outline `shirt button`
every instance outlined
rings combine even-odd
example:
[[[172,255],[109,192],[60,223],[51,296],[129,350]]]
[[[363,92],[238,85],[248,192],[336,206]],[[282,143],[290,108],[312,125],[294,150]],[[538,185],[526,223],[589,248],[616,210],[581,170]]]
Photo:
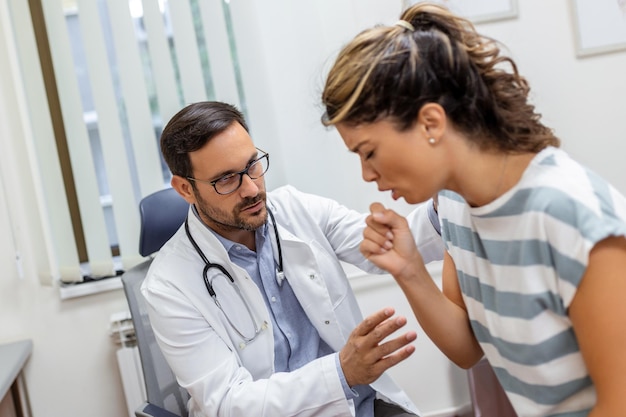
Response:
[[[272,296],[271,299],[272,302],[276,302],[276,297],[274,296]]]

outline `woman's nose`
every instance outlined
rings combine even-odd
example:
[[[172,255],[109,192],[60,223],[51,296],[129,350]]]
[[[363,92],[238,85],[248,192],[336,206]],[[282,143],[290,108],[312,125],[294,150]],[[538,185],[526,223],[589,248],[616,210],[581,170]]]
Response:
[[[361,163],[362,171],[362,177],[364,181],[368,182],[372,182],[376,180],[377,176],[377,174],[375,170],[367,164],[363,162]]]

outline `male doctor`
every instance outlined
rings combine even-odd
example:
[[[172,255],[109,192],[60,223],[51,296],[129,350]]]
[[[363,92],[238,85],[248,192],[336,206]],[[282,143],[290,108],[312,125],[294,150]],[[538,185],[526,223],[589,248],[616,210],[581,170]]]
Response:
[[[271,417],[288,416],[419,416],[417,408],[384,372],[414,352],[415,331],[389,336],[407,323],[405,317],[396,317],[392,308],[383,309],[362,321],[361,313],[340,261],[351,263],[368,272],[382,273],[362,256],[359,249],[366,216],[346,208],[329,199],[303,193],[288,185],[266,193],[263,176],[269,167],[269,154],[254,146],[241,113],[235,107],[219,102],[199,102],[185,107],[171,119],[161,136],[161,151],[173,175],[171,184],[190,205],[186,222],[159,251],[142,286],[156,338],[179,383],[190,392],[189,410],[191,416]],[[429,261],[443,258],[443,244],[428,216],[431,204],[420,207],[411,220],[422,256]]]

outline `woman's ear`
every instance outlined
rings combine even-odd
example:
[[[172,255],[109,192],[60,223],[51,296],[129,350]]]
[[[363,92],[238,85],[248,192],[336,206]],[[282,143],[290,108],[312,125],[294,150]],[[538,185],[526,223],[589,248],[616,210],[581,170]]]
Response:
[[[190,181],[182,177],[177,175],[173,175],[171,181],[172,188],[173,188],[190,204],[195,204],[195,196]]]
[[[446,122],[447,120],[445,111],[442,106],[437,103],[430,102],[423,105],[418,114],[417,119],[418,125],[424,129],[426,137],[430,144],[435,144],[441,139],[446,128]]]

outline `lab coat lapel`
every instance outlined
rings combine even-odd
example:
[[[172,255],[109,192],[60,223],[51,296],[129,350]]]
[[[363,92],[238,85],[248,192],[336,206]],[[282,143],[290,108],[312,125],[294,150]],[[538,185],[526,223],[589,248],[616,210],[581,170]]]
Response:
[[[278,226],[280,236],[285,278],[291,286],[303,309],[320,335],[329,345],[335,349],[341,348],[347,335],[342,335],[328,291],[324,281],[319,274],[320,269],[310,246],[279,225]],[[272,245],[274,249],[274,257],[278,260],[276,237],[271,232]]]

